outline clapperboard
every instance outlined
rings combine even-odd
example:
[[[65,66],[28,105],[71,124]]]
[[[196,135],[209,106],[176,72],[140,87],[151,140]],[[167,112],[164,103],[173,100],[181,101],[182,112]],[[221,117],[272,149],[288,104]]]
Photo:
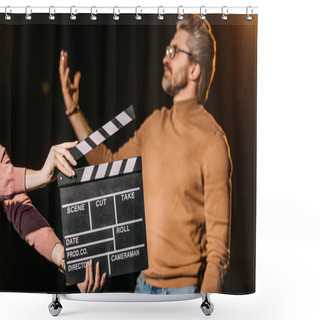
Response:
[[[105,271],[109,277],[134,272],[148,268],[143,192],[141,156],[98,165],[75,169],[75,175],[72,179],[59,172],[57,179],[60,192],[63,238],[65,250],[66,280],[69,285],[84,281],[86,264],[92,259],[94,267],[99,260],[102,275]],[[77,160],[135,118],[133,107],[131,106],[80,143],[70,151],[73,156]]]

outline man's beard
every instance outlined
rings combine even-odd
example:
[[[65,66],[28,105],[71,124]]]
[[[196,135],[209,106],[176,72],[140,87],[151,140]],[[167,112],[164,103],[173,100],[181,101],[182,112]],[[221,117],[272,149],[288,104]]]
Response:
[[[169,73],[163,75],[162,82],[162,87],[165,92],[169,95],[175,97],[173,96],[177,95],[180,90],[186,87],[188,83],[187,72],[188,69],[187,66],[183,67],[174,74],[173,75],[172,70],[169,66],[165,65],[165,69],[167,69]]]

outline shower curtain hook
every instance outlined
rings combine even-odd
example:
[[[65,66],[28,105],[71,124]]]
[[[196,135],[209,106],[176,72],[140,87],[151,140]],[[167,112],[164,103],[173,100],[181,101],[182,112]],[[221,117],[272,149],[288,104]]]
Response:
[[[135,9],[135,19],[137,20],[141,20],[142,18],[141,13],[142,15],[142,10],[141,6],[137,6]],[[139,9],[139,13],[138,15],[138,11]]]
[[[228,19],[228,15],[229,15],[227,6],[223,6],[221,10],[221,19],[225,21]]]
[[[5,20],[11,20],[12,17],[7,13],[9,13],[13,12],[12,11],[10,7],[11,6],[6,6],[5,9]]]
[[[31,13],[32,15],[32,10],[30,6],[27,6],[25,10],[26,16],[25,14],[25,19],[27,20],[31,20],[32,18]]]
[[[200,9],[200,19],[205,20],[206,18],[207,10],[205,6],[201,6]]]
[[[93,21],[97,20],[97,10],[95,6],[92,6],[91,8],[90,15],[90,19]],[[95,13],[94,11],[95,9]]]
[[[179,20],[183,20],[184,16],[184,10],[183,6],[179,6],[178,9],[178,14],[177,19]]]
[[[55,11],[54,6],[50,6],[49,9],[49,20],[55,20],[55,15],[54,17]]]
[[[248,6],[246,9],[246,19],[249,21],[251,21],[253,18],[249,13],[250,8],[251,10],[251,14],[253,14],[253,10],[251,6]]]
[[[119,20],[120,10],[118,6],[115,6],[113,9],[113,20],[119,21],[117,20]],[[117,9],[117,13],[116,11]]]
[[[164,20],[164,12],[165,14],[163,6],[159,6],[158,9],[158,18],[157,16],[158,20]],[[162,9],[162,13],[160,13],[160,9]]]
[[[75,6],[71,6],[70,9],[70,19],[72,20],[76,20],[77,10]]]

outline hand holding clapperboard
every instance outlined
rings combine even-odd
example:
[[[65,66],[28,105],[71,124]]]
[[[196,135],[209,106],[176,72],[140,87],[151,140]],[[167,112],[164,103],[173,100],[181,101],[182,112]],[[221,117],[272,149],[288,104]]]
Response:
[[[75,176],[71,178],[59,173],[57,178],[60,193],[63,239],[65,251],[66,281],[70,284],[82,282],[85,278],[86,263],[93,259],[94,265],[99,261],[102,274],[106,272],[107,276],[113,276],[135,272],[148,268],[148,263],[143,194],[141,157],[137,157],[93,166],[75,169]],[[133,106],[132,105],[69,151],[73,156],[77,160],[86,154],[135,118]]]

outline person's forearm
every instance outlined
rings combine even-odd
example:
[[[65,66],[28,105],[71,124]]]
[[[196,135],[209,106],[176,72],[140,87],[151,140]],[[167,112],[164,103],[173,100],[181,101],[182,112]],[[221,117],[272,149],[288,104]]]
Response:
[[[219,293],[221,292],[224,279],[226,272],[226,270],[224,270],[212,263],[208,263],[205,270],[200,290],[201,293]]]
[[[70,122],[72,126],[79,141],[81,141],[85,139],[87,137],[93,132],[88,123],[86,119],[81,110],[78,110],[78,111],[70,116],[69,117]]]
[[[59,267],[63,263],[64,252],[64,248],[61,242],[56,235],[53,229],[47,225],[46,227],[43,227],[27,234],[25,240],[29,245],[34,247],[36,251],[37,251],[49,261],[53,262],[55,264]]]
[[[25,187],[27,192],[30,191],[40,188],[44,187],[51,181],[49,181],[47,176],[40,170],[36,170],[26,169]]]
[[[79,141],[81,141],[88,137],[93,131],[89,125],[84,115],[80,109],[69,117],[70,122],[72,126]],[[102,142],[101,144],[85,155],[87,161],[90,165],[94,165],[108,161],[112,161],[112,153]]]
[[[57,243],[54,247],[51,254],[51,261],[55,264],[60,268],[63,270],[65,270],[64,252],[64,248],[62,244],[63,243]]]

